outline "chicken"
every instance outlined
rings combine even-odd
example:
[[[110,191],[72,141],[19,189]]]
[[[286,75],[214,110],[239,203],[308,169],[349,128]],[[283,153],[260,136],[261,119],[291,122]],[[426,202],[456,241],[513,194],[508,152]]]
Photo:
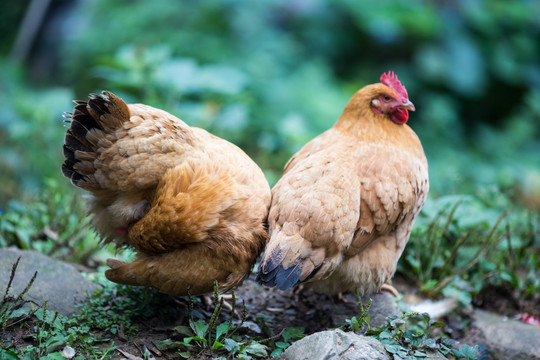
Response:
[[[268,237],[265,223],[270,203],[270,188],[260,168],[238,147],[199,128],[189,126],[179,119],[162,110],[140,104],[127,104],[120,98],[109,92],[103,92],[102,96],[92,95],[88,102],[77,101],[72,114],[68,114],[70,125],[65,136],[63,173],[74,185],[90,192],[89,209],[93,216],[93,224],[104,241],[133,247],[138,252],[138,259],[130,263],[110,259],[107,264],[111,267],[105,274],[108,279],[121,284],[147,286],[172,295],[199,295],[213,291],[213,282],[217,279],[221,291],[226,291],[240,284],[249,272],[263,248]]]
[[[427,161],[418,137],[407,124],[408,112],[416,109],[408,98],[407,91],[392,71],[382,75],[379,83],[368,85],[356,92],[333,127],[309,142],[291,158],[285,166],[283,175],[272,190],[272,202],[268,218],[270,238],[258,271],[257,281],[283,290],[304,282],[315,291],[331,295],[349,291],[358,291],[361,296],[380,291],[394,275],[397,262],[409,238],[413,223],[426,199],[429,187]]]

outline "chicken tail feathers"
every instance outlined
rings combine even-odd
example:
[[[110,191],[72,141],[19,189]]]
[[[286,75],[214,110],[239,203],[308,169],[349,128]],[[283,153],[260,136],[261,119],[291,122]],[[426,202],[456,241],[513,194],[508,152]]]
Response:
[[[291,238],[286,236],[282,232],[277,232],[272,237],[269,243],[261,261],[256,279],[259,283],[271,287],[276,287],[281,290],[286,290],[305,280],[307,276],[306,270],[311,273],[310,269],[306,269],[305,257],[309,251],[306,251],[305,243],[301,236],[298,235]]]
[[[335,261],[327,259],[327,255],[326,250],[322,247],[314,248],[310,241],[306,240],[298,233],[288,237],[284,232],[278,231],[272,235],[259,266],[258,273],[256,279],[259,283],[271,287],[276,287],[281,290],[286,290],[300,283],[326,278],[332,272],[335,267]]]
[[[277,262],[273,257],[269,257],[267,261],[261,264],[257,274],[256,281],[261,284],[270,287],[276,287],[281,290],[286,290],[298,284],[302,273],[299,260],[291,266],[286,268],[282,264]]]
[[[76,100],[73,112],[64,114],[64,117],[70,125],[66,133],[63,149],[65,160],[62,166],[62,174],[71,181],[73,185],[85,188],[90,190],[95,187],[88,178],[95,170],[91,164],[91,161],[96,159],[99,139],[121,127],[124,122],[129,121],[130,113],[127,104],[120,98],[111,93],[103,90],[102,95],[91,94],[88,102]]]

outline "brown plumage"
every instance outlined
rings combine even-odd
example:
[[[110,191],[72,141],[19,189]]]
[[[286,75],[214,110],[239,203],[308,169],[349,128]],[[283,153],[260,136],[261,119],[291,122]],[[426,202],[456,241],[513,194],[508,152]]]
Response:
[[[89,208],[93,216],[93,224],[104,240],[134,247],[140,256],[136,261],[129,263],[109,259],[106,275],[109,280],[122,284],[148,286],[173,295],[202,294],[212,292],[214,280],[218,281],[223,292],[240,284],[249,272],[267,240],[267,233],[264,227],[270,201],[270,189],[262,172],[254,162],[238,147],[199,128],[192,127],[164,111],[140,104],[128,104],[110,92],[103,92],[102,96],[92,95],[88,102],[78,101],[70,117],[70,126],[66,133],[64,149],[66,160],[62,167],[63,174],[75,185],[90,192]]]
[[[333,127],[311,141],[292,157],[286,165],[282,177],[272,190],[272,202],[268,220],[270,239],[259,267],[258,280],[265,285],[286,289],[303,281],[317,291],[330,294],[356,290],[362,295],[377,292],[394,274],[397,262],[408,240],[413,223],[426,198],[429,186],[427,161],[418,137],[405,123],[408,118],[408,110],[415,110],[405,90],[392,72],[381,76],[381,83],[365,86],[354,95]]]

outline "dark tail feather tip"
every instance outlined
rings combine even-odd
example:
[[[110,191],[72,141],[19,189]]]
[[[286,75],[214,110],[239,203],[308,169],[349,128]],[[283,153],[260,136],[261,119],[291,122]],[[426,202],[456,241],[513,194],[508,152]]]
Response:
[[[301,269],[298,263],[286,269],[281,265],[269,271],[265,272],[262,266],[257,273],[256,281],[259,283],[269,287],[276,287],[281,290],[286,290],[294,286],[299,283],[300,278],[301,274]]]

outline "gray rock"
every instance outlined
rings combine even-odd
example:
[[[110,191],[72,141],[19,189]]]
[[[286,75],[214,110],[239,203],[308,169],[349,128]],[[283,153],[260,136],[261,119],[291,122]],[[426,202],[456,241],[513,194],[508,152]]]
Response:
[[[333,359],[346,360],[392,360],[391,356],[385,349],[384,345],[372,337],[364,336],[338,330],[334,330],[315,333],[296,342],[292,345],[282,354],[281,359],[288,360],[329,360]],[[437,360],[445,360],[446,358],[441,353],[429,353],[426,359]]]
[[[40,306],[47,300],[47,309],[57,311],[61,314],[68,316],[78,311],[75,305],[85,300],[87,293],[96,290],[99,286],[86,279],[72,266],[50,258],[37,252],[8,248],[2,248],[0,252],[0,296],[3,296],[10,277],[12,267],[18,258],[21,258],[13,281],[8,296],[16,297],[22,292],[37,270],[38,274],[32,286],[23,299],[35,301]]]
[[[397,305],[393,296],[389,292],[384,292],[362,297],[362,303],[366,305],[371,297],[372,303],[367,315],[370,317],[369,323],[371,328],[378,327],[386,324],[386,317],[393,315],[401,316],[402,314]],[[359,314],[359,310],[355,296],[351,294],[347,294],[343,296],[349,304],[345,307],[339,307],[334,310],[332,314],[332,321],[334,326],[338,327],[344,325],[346,319]]]
[[[540,327],[526,324],[521,322],[505,318],[492,313],[480,310],[476,310],[474,314],[474,325],[482,332],[486,339],[485,347],[488,352],[490,359],[512,359],[516,360],[525,359],[540,359]]]
[[[373,338],[357,335],[353,333],[347,333],[340,330],[326,331],[313,334],[296,342],[287,349],[282,355],[282,359],[291,360],[328,360],[332,359],[351,360],[391,360],[390,356],[386,351],[383,344]]]

